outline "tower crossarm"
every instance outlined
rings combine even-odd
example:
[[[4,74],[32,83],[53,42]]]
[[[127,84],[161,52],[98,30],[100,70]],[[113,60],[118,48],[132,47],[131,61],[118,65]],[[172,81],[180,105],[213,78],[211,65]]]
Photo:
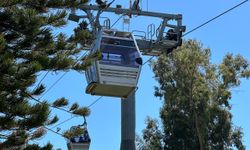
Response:
[[[153,27],[148,28],[147,36],[142,38],[139,36],[135,37],[139,48],[143,55],[149,55],[158,56],[165,52],[170,53],[174,49],[181,45],[182,41],[182,33],[185,32],[185,26],[182,25],[182,15],[180,14],[171,14],[156,12],[147,11],[143,11],[140,9],[136,9],[128,8],[130,9],[122,8],[118,5],[116,7],[112,7],[108,6],[103,8],[97,5],[93,5],[91,4],[89,5],[83,5],[79,6],[79,9],[83,10],[87,15],[83,18],[88,18],[92,29],[92,33],[94,37],[95,37],[100,29],[104,27],[101,25],[99,20],[102,13],[105,12],[113,13],[118,15],[129,16],[138,15],[136,16],[152,17],[161,19],[162,21],[158,28],[155,31],[155,27],[151,28]],[[93,12],[97,12],[95,16]]]
[[[171,14],[155,12],[135,10],[121,8],[113,7],[110,7],[102,9],[103,12],[112,12],[117,14],[130,15],[146,16],[151,17],[165,18],[169,20],[182,20],[182,15],[180,14]],[[99,6],[95,5],[82,5],[78,7],[83,10],[90,10],[99,11],[101,8]]]

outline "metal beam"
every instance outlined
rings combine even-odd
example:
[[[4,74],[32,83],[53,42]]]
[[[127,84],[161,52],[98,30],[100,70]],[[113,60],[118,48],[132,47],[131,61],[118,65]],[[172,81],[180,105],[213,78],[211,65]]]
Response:
[[[147,16],[152,17],[156,17],[165,19],[174,20],[172,19],[176,20],[180,20],[182,19],[182,15],[180,14],[170,14],[154,12],[144,11],[142,11],[138,10],[140,11],[128,9],[119,8],[109,7],[108,8],[102,9],[103,10],[101,11],[108,12],[112,12],[118,14],[128,15],[128,16],[132,15]],[[81,5],[83,6],[79,6],[79,8],[86,11],[87,10],[91,10],[100,11],[101,9],[99,6],[95,5]]]
[[[136,118],[135,113],[136,115],[135,104],[135,93],[134,90],[128,98],[121,99],[121,141],[120,150],[136,150],[135,135],[135,130],[136,126],[135,122]]]

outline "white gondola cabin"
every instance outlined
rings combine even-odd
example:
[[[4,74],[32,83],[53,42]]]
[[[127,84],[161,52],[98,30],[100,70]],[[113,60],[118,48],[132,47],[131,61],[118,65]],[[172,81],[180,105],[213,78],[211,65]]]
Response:
[[[88,85],[86,89],[86,93],[89,93],[93,95],[112,96],[117,97],[126,97],[136,88],[140,73],[142,64],[142,59],[136,42],[134,38],[130,32],[125,32],[110,30],[101,30],[98,35],[96,40],[92,46],[91,53],[95,53],[100,50],[102,56],[100,60],[96,59],[92,60],[91,66],[88,67],[85,73],[87,79]]]

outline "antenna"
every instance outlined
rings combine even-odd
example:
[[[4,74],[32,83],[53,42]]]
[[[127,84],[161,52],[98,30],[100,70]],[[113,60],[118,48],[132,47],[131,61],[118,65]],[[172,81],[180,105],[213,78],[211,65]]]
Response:
[[[126,16],[123,16],[123,31],[128,31],[129,33],[130,29],[130,17]]]

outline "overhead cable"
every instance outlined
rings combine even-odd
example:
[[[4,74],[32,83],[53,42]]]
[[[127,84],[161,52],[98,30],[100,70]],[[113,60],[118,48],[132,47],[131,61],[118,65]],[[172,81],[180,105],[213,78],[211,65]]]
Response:
[[[60,125],[65,123],[76,117],[79,117],[75,115],[73,116],[72,116],[69,118],[56,125],[51,128],[52,129],[56,127],[60,126]],[[90,108],[91,107],[103,98],[103,96],[101,96],[98,98],[86,107]]]
[[[183,37],[193,32],[209,23],[224,15],[229,12],[242,5],[247,2],[249,1],[247,0],[246,0],[242,2],[229,9],[218,15],[207,21],[193,29],[184,34],[183,34],[182,38]],[[48,130],[52,132],[63,136],[63,135],[51,129],[54,128],[65,123],[66,122],[74,118],[75,117],[77,116],[72,116],[72,117],[62,122],[55,126],[50,129],[51,128],[47,128]],[[89,107],[90,107],[97,103],[103,96],[101,96],[94,101],[94,102],[89,105]],[[148,62],[154,58],[154,56],[151,56],[147,61],[142,64],[144,65]],[[122,15],[117,19],[119,20],[115,22],[112,26],[112,27],[121,19]]]
[[[47,89],[49,90],[44,91],[46,92],[42,94],[38,99],[39,100],[43,98],[50,90],[52,90],[53,87],[61,81],[61,79],[69,72],[64,72],[52,85]],[[84,55],[85,57],[88,51],[86,51],[82,56],[77,58],[75,64],[73,65],[76,65],[81,59],[82,57],[83,59]]]
[[[246,0],[242,2],[229,9],[218,15],[207,21],[191,30],[184,34],[183,34],[182,38],[183,37],[191,33],[200,28],[213,21],[229,12],[233,10],[247,2],[249,1],[247,0]]]
[[[207,21],[196,27],[184,34],[181,36],[183,37],[195,31],[209,23],[224,15],[229,12],[235,9],[240,6],[249,1],[250,0],[246,0],[244,1],[243,1],[229,9],[214,17]],[[149,58],[143,65],[144,65],[151,60],[154,56],[153,56]]]

